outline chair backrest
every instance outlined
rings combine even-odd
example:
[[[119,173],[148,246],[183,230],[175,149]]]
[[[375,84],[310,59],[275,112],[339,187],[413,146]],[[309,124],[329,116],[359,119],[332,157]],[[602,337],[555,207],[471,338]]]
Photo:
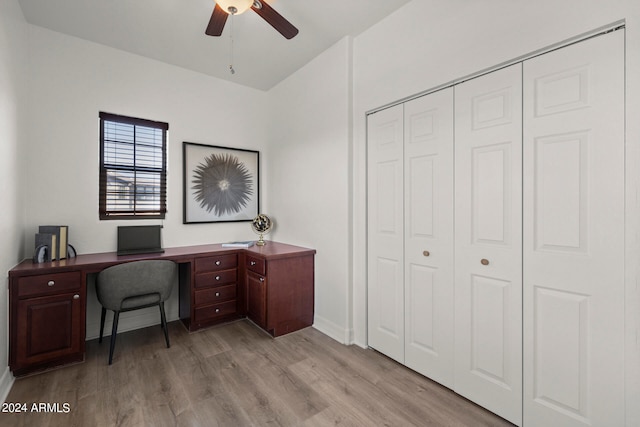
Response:
[[[121,264],[106,268],[97,275],[96,288],[98,299],[105,308],[112,310],[120,310],[122,301],[127,298],[154,293],[158,293],[161,301],[165,301],[170,295],[173,287],[178,279],[178,271],[177,264],[172,261],[164,260],[143,260]]]

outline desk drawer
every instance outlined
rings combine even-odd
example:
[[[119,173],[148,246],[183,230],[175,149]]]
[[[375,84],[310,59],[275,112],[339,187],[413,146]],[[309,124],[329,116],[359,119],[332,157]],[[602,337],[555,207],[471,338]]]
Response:
[[[266,268],[264,259],[247,255],[246,258],[246,268],[251,271],[252,271],[261,275],[265,275]]]
[[[18,279],[18,297],[28,297],[33,296],[59,293],[63,291],[69,291],[80,290],[81,286],[81,272],[56,273],[22,277]]]
[[[237,272],[236,268],[231,270],[228,270],[196,274],[195,279],[195,287],[198,288],[220,285],[228,283],[235,283],[237,280]]]
[[[198,273],[211,271],[215,271],[231,269],[237,267],[237,254],[229,254],[225,255],[197,258],[195,260],[195,272]]]
[[[236,296],[236,286],[235,284],[229,285],[206,289],[199,290],[195,291],[195,295],[194,300],[196,307],[209,304],[213,304],[229,300],[235,300]]]
[[[233,301],[224,302],[217,304],[210,305],[198,308],[195,309],[195,323],[201,323],[221,317],[228,315],[236,314],[236,300],[231,300]]]

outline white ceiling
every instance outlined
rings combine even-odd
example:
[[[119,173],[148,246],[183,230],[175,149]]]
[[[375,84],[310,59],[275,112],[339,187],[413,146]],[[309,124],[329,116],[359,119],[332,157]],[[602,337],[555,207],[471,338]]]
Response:
[[[214,7],[214,0],[18,0],[29,23],[98,43],[262,90],[268,90],[346,35],[355,36],[411,0],[267,0],[268,4],[300,30],[299,35],[288,41],[252,10],[233,17],[233,63],[236,73],[232,75],[229,69],[231,58],[231,17],[227,21],[222,37],[211,37],[204,34]]]

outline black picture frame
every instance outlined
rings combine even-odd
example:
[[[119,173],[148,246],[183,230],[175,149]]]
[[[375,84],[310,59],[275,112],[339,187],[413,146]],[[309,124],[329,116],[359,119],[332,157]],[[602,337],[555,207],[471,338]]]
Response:
[[[251,221],[258,215],[260,206],[259,181],[259,151],[203,144],[183,141],[183,224]]]

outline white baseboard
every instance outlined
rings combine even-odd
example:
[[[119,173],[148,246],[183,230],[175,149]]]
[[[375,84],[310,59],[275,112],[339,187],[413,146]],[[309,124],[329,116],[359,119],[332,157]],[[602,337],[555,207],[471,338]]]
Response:
[[[339,342],[346,345],[351,345],[353,342],[353,329],[346,329],[323,317],[316,315],[314,318],[314,322],[313,327],[326,335]]]
[[[7,366],[3,374],[0,378],[0,402],[4,403],[11,389],[15,379],[10,370],[8,366]]]
[[[118,324],[118,333],[130,331],[160,324],[160,315],[158,307],[150,307],[150,308],[121,313]],[[100,327],[100,320],[99,318],[91,322],[87,322],[86,327],[86,340],[91,340],[99,337]],[[104,336],[108,337],[111,335],[113,312],[107,310],[107,313],[104,330]],[[178,314],[167,311],[166,313],[167,319],[167,323],[178,319]]]

